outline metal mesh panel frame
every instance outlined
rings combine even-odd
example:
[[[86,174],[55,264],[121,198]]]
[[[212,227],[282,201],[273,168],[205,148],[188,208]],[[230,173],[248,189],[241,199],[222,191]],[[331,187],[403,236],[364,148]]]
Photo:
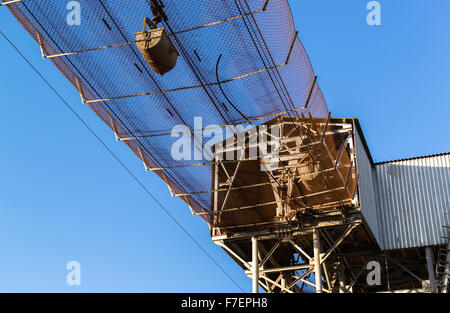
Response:
[[[299,39],[294,38],[294,45],[289,66],[276,70],[282,81],[286,79],[288,85],[283,96],[287,98],[293,95],[297,102],[309,100],[308,109],[304,110],[315,116],[326,116],[328,112],[322,92],[313,79],[314,75],[309,59]],[[262,26],[260,30],[266,35],[276,15],[281,15],[267,40],[270,41],[268,51],[277,45],[281,48],[269,58],[280,60],[285,56],[294,35],[293,20],[286,0],[273,0],[266,16],[258,15],[253,21],[247,16],[247,22]],[[139,111],[117,114],[104,102],[86,103],[119,137],[132,137],[144,133],[160,133],[168,129],[144,129],[145,122],[139,121]],[[45,51],[47,55],[62,53],[57,42],[53,42],[47,35],[46,31],[27,6],[37,5],[32,1],[25,1],[7,5],[10,11],[32,37]],[[245,90],[253,105],[253,111],[247,111],[249,119],[262,118],[284,111],[279,108],[275,109],[268,105],[272,96],[267,94],[267,90],[271,90],[266,83],[259,89],[254,88],[252,81],[264,80],[260,77],[253,78],[224,86],[225,92],[233,96],[233,90]],[[193,187],[188,184],[198,176],[206,187],[211,182],[206,178],[211,172],[211,166],[205,166],[198,175],[191,170],[163,170],[155,172],[169,187],[174,194],[189,193]],[[79,72],[69,57],[51,58],[53,63],[76,89],[80,91],[84,99],[95,99],[99,97],[94,88],[84,77],[85,73]],[[172,165],[172,160],[161,160],[154,156],[155,147],[151,140],[126,140],[125,143],[144,164],[148,168]],[[196,195],[189,195],[180,197],[191,209],[209,223],[209,208],[208,197]],[[220,1],[209,1],[202,4],[208,9],[203,11],[202,20],[212,22],[223,17],[227,18],[230,12],[223,9]],[[241,46],[230,50],[230,58],[221,66],[247,71],[251,69],[245,57],[241,55]],[[166,7],[173,8],[173,12],[168,8],[168,14],[178,14],[183,9],[182,5],[195,7],[195,3],[200,1],[179,2],[167,0]],[[262,7],[264,0],[247,1],[237,5],[243,12],[248,13],[246,9],[255,10]],[[220,27],[223,31],[231,27],[245,34],[243,25],[245,21],[241,20]],[[198,21],[194,19],[188,23],[183,19],[175,26],[178,30],[192,26],[197,26]],[[252,58],[254,63],[261,65],[254,50],[247,47],[248,59]],[[236,36],[227,36],[224,47],[233,47],[236,43]],[[205,62],[199,67],[210,80],[213,74]],[[180,39],[184,43],[195,40],[194,35],[188,32],[182,35]],[[120,6],[107,3],[110,14],[118,14]],[[234,112],[230,118],[234,124],[245,122]],[[263,76],[275,75],[275,69],[270,69]],[[220,95],[218,87],[214,85],[211,92]],[[225,79],[229,78],[232,71],[224,71]],[[241,57],[238,65],[231,57]],[[111,50],[112,55],[118,55],[120,50]],[[122,122],[124,115],[129,123]],[[48,6],[52,6],[52,1],[46,1]],[[199,95],[205,98],[205,94],[200,91]],[[121,104],[118,100],[116,108]],[[208,15],[203,12],[213,12]],[[159,117],[164,115],[159,111]],[[232,1],[226,5],[232,5]]]

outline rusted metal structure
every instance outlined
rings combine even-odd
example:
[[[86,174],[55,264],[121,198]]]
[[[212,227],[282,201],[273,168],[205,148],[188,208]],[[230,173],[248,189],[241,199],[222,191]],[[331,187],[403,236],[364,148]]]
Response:
[[[194,119],[201,116],[205,125],[216,125],[220,128],[251,123],[258,123],[277,116],[310,113],[314,116],[327,116],[328,109],[308,57],[295,29],[288,2],[284,0],[181,1],[177,0],[152,1],[142,0],[133,2],[108,0],[88,1],[84,3],[81,24],[73,26],[64,23],[69,12],[64,2],[53,0],[42,2],[28,0],[12,1],[1,0],[37,43],[44,59],[50,60],[79,92],[82,102],[92,109],[113,132],[117,140],[127,145],[144,164],[145,169],[158,175],[169,187],[172,193],[180,197],[194,213],[199,215],[209,223],[210,194],[196,192],[209,189],[211,163],[204,160],[174,160],[171,155],[172,131],[179,124],[195,131]],[[153,13],[152,24],[164,29],[179,55],[174,68],[176,51],[172,51],[170,58],[152,66],[154,58],[146,48],[136,46],[153,42],[135,40],[137,32],[142,30],[142,22]],[[161,47],[170,47],[169,41],[163,41]]]
[[[375,199],[381,196],[375,168],[357,119],[351,118],[277,118],[267,124],[280,126],[279,150],[269,161],[261,159],[248,160],[249,153],[241,153],[242,158],[230,163],[221,163],[223,156],[219,153],[234,150],[249,150],[257,131],[249,131],[246,140],[229,140],[216,146],[217,159],[212,172],[213,223],[212,234],[213,241],[224,249],[243,269],[247,275],[253,279],[253,291],[257,292],[259,287],[268,292],[302,292],[300,285],[310,285],[320,292],[445,292],[448,287],[448,241],[444,237],[436,242],[423,241],[393,249],[386,249],[378,228],[387,223],[378,216],[378,210],[387,210]],[[368,285],[366,277],[374,261],[378,263],[382,280],[379,285]],[[436,213],[442,220],[432,226],[445,231],[447,207]],[[410,237],[417,234],[408,234],[407,228],[424,226],[423,222],[416,220],[414,224],[404,220],[405,236]],[[450,169],[450,163],[440,162],[442,182],[450,178],[446,174]],[[276,162],[277,166],[267,171],[258,170],[262,162]],[[435,180],[436,184],[427,188],[439,187],[439,180]],[[313,273],[316,281],[306,279]],[[400,203],[397,196],[391,200]],[[415,196],[428,196],[418,192]],[[438,260],[435,264],[432,259],[437,256]],[[384,219],[390,214],[385,211]]]

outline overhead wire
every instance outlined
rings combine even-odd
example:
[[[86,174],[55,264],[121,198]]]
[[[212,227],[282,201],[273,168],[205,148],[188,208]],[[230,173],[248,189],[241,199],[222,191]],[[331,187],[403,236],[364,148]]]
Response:
[[[232,278],[232,277],[212,256],[175,217],[158,199],[145,185],[126,165],[111,149],[87,123],[73,108],[69,103],[30,61],[10,39],[6,36],[0,28],[0,33],[4,38],[21,57],[51,90],[64,104],[69,110],[98,141],[112,156],[120,165],[136,182],[145,192],[165,213],[178,227],[184,234],[188,236],[191,240],[214,264],[243,292],[245,292],[244,288]]]

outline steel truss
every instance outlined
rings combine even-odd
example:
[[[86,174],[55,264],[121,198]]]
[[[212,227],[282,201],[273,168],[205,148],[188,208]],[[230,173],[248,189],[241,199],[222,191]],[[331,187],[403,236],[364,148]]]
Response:
[[[448,276],[441,275],[434,281],[431,270],[433,263],[429,261],[428,272],[424,266],[433,253],[430,249],[391,251],[382,251],[362,217],[359,195],[357,172],[353,174],[352,188],[348,188],[350,173],[357,170],[354,131],[355,125],[347,120],[302,118],[300,119],[280,118],[272,122],[286,128],[282,131],[279,160],[284,164],[272,172],[273,178],[280,182],[281,186],[257,177],[249,168],[245,169],[246,159],[236,161],[230,166],[225,162],[216,161],[213,168],[212,190],[197,191],[212,194],[212,211],[207,213],[210,218],[212,240],[226,251],[244,269],[244,274],[252,279],[252,291],[280,292],[287,293],[302,292],[305,285],[313,287],[316,292],[378,292],[406,290],[424,291],[419,287],[428,277],[433,286],[437,285],[437,281],[448,281]],[[325,181],[323,187],[307,193],[293,193],[288,181],[301,179],[311,174],[320,179],[321,173],[327,177],[328,173],[337,170],[332,177],[335,185],[329,187]],[[304,159],[302,154],[306,145],[319,147],[323,167],[298,174],[287,175],[286,171],[296,168]],[[373,260],[385,266],[381,269],[384,281],[381,286],[370,287],[366,282],[367,266]],[[324,201],[312,204],[301,200],[334,193],[339,189],[343,198],[323,197]],[[240,148],[233,144],[225,145],[215,152],[236,152]],[[293,125],[303,129],[309,139],[305,142],[302,135],[293,136]],[[260,190],[255,197],[247,199],[248,195],[266,185],[273,187]],[[224,170],[224,176],[218,176],[218,170],[221,165]],[[331,138],[337,138],[333,145]],[[301,203],[293,203],[297,199]],[[418,259],[413,261],[412,255]]]
[[[322,220],[314,223],[309,227],[281,227],[269,234],[265,231],[236,233],[231,236],[212,235],[213,242],[225,250],[244,270],[244,274],[252,280],[252,292],[257,293],[260,288],[269,293],[276,292],[287,293],[304,292],[298,284],[309,285],[315,288],[317,293],[322,292],[332,293],[335,288],[339,273],[343,277],[342,270],[343,262],[327,262],[330,256],[335,254],[341,244],[351,233],[354,229],[361,226],[362,221],[358,217],[359,213],[354,212],[353,217],[348,219],[336,218],[333,222]],[[277,261],[276,252],[280,249],[283,244],[283,250],[292,250],[302,260],[294,264],[282,265]],[[332,242],[325,251],[320,238],[329,227],[346,227],[341,235]],[[313,243],[313,253],[305,251],[295,240],[300,235],[310,238]],[[251,255],[246,255],[240,247],[246,244],[251,244]],[[342,284],[340,292],[345,292],[349,287]],[[307,278],[312,274],[316,277],[314,282]]]

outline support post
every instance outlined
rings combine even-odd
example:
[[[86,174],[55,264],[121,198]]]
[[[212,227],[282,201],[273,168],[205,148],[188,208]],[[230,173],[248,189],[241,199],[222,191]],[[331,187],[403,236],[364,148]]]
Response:
[[[252,237],[252,292],[254,293],[258,293],[259,272],[258,250],[258,240],[256,237]]]
[[[283,274],[282,273],[281,280],[281,286],[286,289],[287,289],[286,279],[285,278]]]
[[[433,265],[434,261],[433,260],[433,256],[431,247],[425,247],[426,256],[428,273],[429,276],[430,288],[431,293],[436,293],[436,282],[435,278]]]
[[[218,162],[220,162],[216,156],[214,158],[215,164],[213,165],[214,169],[213,175],[214,185],[214,190],[213,194],[214,198],[213,203],[213,210],[215,214],[212,215],[213,225],[218,227],[219,223],[218,208],[219,199],[218,201],[219,191],[218,193],[219,185],[219,166]]]
[[[313,233],[313,239],[314,259],[315,279],[316,293],[322,293],[321,269],[321,259],[320,252],[321,254],[320,241],[319,230],[316,228]]]
[[[346,290],[345,277],[344,267],[342,263],[341,266],[339,268],[339,293],[345,293]]]

